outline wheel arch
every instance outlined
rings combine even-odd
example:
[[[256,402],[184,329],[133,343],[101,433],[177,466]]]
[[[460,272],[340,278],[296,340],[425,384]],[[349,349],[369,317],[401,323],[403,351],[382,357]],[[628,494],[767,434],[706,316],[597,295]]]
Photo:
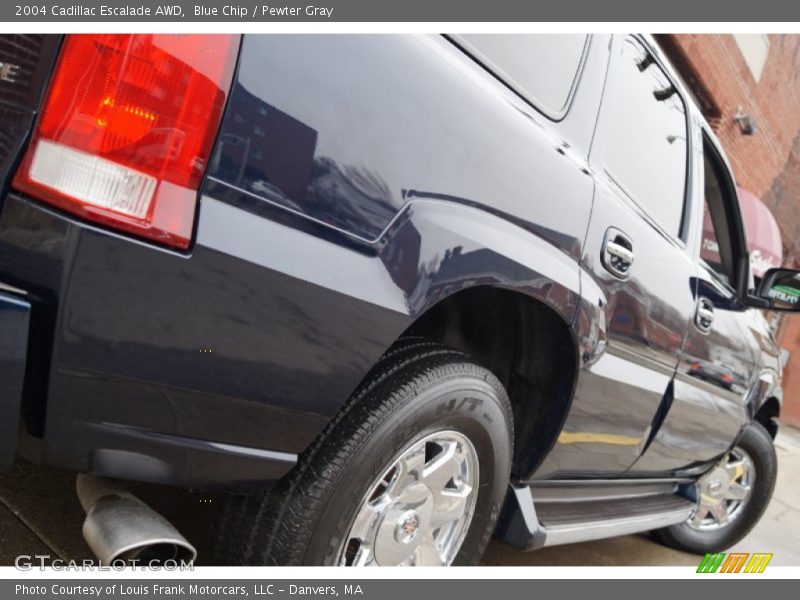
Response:
[[[780,372],[767,366],[761,370],[757,380],[758,384],[753,388],[750,403],[750,412],[752,420],[762,425],[774,440],[778,430],[778,419],[780,415],[783,397],[783,392],[781,387]]]
[[[515,449],[512,477],[527,479],[552,448],[563,425],[572,397],[579,367],[578,345],[572,323],[581,304],[581,281],[579,261],[583,240],[558,231],[520,222],[486,208],[481,208],[458,201],[420,198],[417,191],[415,200],[387,232],[381,252],[384,261],[394,265],[393,272],[416,273],[403,290],[411,320],[399,337],[418,334],[468,354],[495,374],[508,392],[514,413]],[[424,237],[424,245],[416,242]]]
[[[518,291],[495,286],[484,285],[467,288],[449,295],[421,314],[402,336],[422,336],[466,353],[492,372],[505,387],[512,404],[515,434],[512,479],[525,479],[535,470],[555,443],[571,403],[578,367],[577,343],[569,323],[555,310],[543,302]]]
[[[781,402],[776,395],[770,395],[759,408],[754,416],[754,420],[761,424],[767,431],[773,439],[776,437],[778,429],[778,419],[780,415]]]

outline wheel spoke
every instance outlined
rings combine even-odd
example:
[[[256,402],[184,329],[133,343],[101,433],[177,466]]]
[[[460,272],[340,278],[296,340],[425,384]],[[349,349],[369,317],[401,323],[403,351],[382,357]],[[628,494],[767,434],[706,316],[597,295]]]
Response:
[[[736,481],[742,478],[747,473],[752,470],[752,463],[746,456],[738,459],[730,461],[725,465],[725,468],[731,481]]]
[[[453,479],[459,476],[460,472],[460,468],[463,461],[463,454],[456,442],[451,442],[444,446],[442,450],[430,463],[426,464],[422,472],[422,477],[424,481],[435,494],[443,490],[448,483]]]
[[[370,547],[365,546],[361,546],[358,551],[353,561],[352,566],[368,566],[375,563],[373,554]]]
[[[423,443],[412,453],[407,454],[399,459],[394,466],[397,471],[388,486],[384,494],[388,499],[396,499],[410,485],[421,479],[425,462],[425,448]]]
[[[440,553],[435,544],[435,542],[432,536],[428,536],[417,548],[414,553],[413,560],[413,564],[416,566],[440,566],[444,564]]]
[[[715,520],[719,525],[724,525],[728,523],[729,517],[727,509],[724,502],[719,503],[715,504],[710,508],[710,511]]]
[[[365,504],[357,514],[352,526],[351,526],[349,538],[355,538],[359,540],[370,544],[373,542],[378,530],[381,521],[382,511],[379,506],[372,504]]]
[[[695,513],[691,520],[691,524],[696,527],[700,526],[708,515],[709,511],[708,507],[704,505],[699,505]]]
[[[457,489],[450,489],[446,488],[434,496],[434,509],[431,518],[430,526],[435,530],[448,523],[458,520],[465,514],[468,504],[469,497],[472,490],[471,486],[461,483]]]
[[[727,499],[740,501],[744,501],[747,497],[750,491],[749,486],[746,486],[739,483],[732,483],[729,487],[726,496]]]

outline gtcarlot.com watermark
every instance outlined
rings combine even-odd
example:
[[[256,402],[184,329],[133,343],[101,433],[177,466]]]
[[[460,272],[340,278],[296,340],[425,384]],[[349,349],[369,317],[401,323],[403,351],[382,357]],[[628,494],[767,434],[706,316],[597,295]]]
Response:
[[[16,569],[23,571],[37,570],[74,571],[123,571],[132,569],[137,570],[190,571],[194,571],[194,562],[181,559],[170,559],[146,560],[136,559],[116,560],[108,564],[101,564],[96,561],[87,559],[78,561],[62,559],[45,554],[38,554],[34,555],[18,555],[15,559],[14,565]]]

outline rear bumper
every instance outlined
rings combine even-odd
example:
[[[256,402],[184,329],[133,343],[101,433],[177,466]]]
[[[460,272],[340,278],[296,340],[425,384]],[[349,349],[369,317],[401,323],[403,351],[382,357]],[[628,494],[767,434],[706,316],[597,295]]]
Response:
[[[8,469],[13,462],[15,454],[27,350],[29,325],[30,305],[27,301],[0,291],[0,472]]]
[[[251,490],[286,474],[328,420],[316,410],[298,410],[294,399],[283,393],[276,402],[269,394],[287,387],[275,384],[275,368],[253,359],[255,342],[263,343],[264,327],[252,326],[252,341],[230,333],[230,320],[211,316],[224,306],[233,315],[249,315],[254,285],[265,288],[259,295],[271,294],[271,277],[241,277],[250,287],[250,297],[235,285],[242,262],[196,247],[191,256],[184,256],[87,225],[13,192],[0,199],[0,293],[3,297],[0,327],[0,471],[17,455],[35,464],[117,478],[208,489]],[[220,288],[216,274],[224,273],[232,295],[215,293]],[[214,347],[211,357],[197,349]],[[223,353],[229,339],[237,346]]]

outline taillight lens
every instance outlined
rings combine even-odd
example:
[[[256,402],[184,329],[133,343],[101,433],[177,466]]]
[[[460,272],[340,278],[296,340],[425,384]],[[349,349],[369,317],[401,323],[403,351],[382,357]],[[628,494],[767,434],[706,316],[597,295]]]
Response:
[[[29,148],[14,179],[15,188],[84,218],[175,247],[188,248],[191,238],[198,190],[220,122],[235,65],[240,36],[226,35],[71,35],[66,38]]]

